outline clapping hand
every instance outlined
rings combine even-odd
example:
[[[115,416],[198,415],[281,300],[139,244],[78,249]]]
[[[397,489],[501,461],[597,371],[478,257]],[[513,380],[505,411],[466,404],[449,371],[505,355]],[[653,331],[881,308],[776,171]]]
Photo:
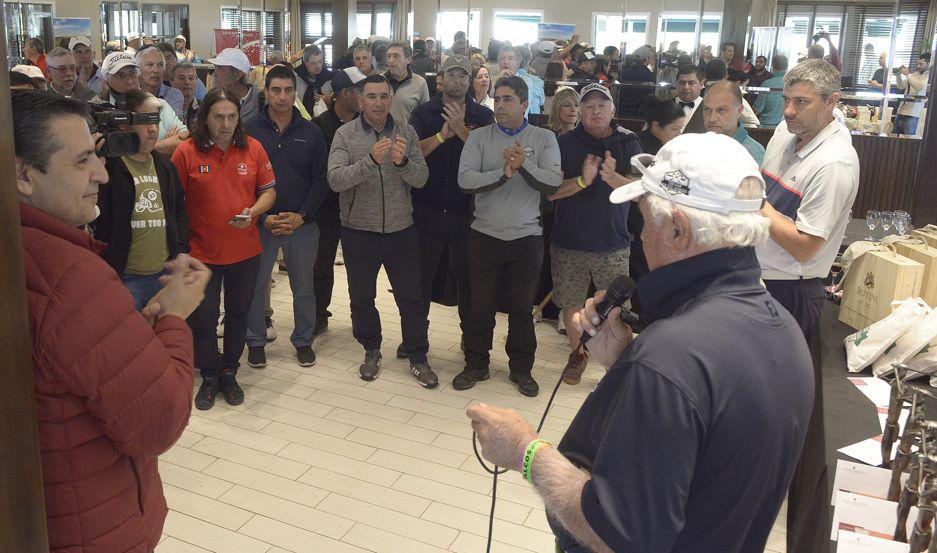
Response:
[[[387,154],[391,148],[392,142],[390,138],[385,138],[377,141],[373,146],[370,154],[376,163],[381,164],[386,161]]]
[[[406,139],[399,135],[394,138],[391,154],[391,159],[395,165],[400,166],[404,164],[406,158],[407,148],[407,143]]]
[[[586,187],[590,186],[594,181],[599,172],[602,162],[602,158],[592,154],[588,154],[583,163],[581,181]]]
[[[465,111],[465,107],[455,103],[446,103],[443,109],[443,117],[450,129],[457,133],[467,129],[464,123]]]
[[[520,169],[526,157],[524,150],[519,141],[515,139],[515,145],[505,149],[503,152],[503,157],[505,161],[505,167],[504,174],[510,179],[516,171]]]

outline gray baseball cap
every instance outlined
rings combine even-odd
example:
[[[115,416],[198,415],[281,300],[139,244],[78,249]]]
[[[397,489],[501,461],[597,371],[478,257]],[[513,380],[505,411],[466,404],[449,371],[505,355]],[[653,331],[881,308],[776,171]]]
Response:
[[[449,55],[443,63],[441,70],[441,73],[445,73],[452,69],[457,68],[464,70],[468,75],[472,75],[471,64],[467,57],[460,55]]]

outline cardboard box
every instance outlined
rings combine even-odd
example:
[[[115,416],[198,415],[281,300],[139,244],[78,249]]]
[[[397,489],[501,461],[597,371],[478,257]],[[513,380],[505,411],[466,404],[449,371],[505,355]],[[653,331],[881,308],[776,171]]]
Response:
[[[918,244],[906,242],[899,242],[894,245],[897,253],[914,261],[921,262],[924,266],[923,280],[920,297],[926,301],[929,306],[933,307],[937,307],[937,247],[933,247],[926,244]]]
[[[844,280],[843,289],[844,293],[840,309],[839,320],[857,330],[864,328],[880,320],[891,313],[891,301],[919,296],[923,282],[924,264],[887,250],[867,252],[855,260]]]

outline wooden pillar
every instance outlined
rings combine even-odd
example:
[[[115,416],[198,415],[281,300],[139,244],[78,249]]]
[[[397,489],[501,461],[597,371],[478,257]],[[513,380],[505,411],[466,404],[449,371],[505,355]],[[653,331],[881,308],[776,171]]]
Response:
[[[333,62],[338,60],[345,55],[351,43],[356,36],[356,22],[357,0],[333,0],[332,4],[333,18],[333,33],[332,37],[333,51]]]
[[[908,208],[912,214],[914,227],[921,227],[927,224],[933,224],[937,219],[937,181],[933,175],[937,175],[937,157],[933,154],[937,149],[937,102],[933,102],[934,94],[937,89],[934,82],[937,77],[937,63],[932,63],[929,80],[928,103],[925,118],[919,121],[919,125],[924,125],[923,142],[918,159],[915,181],[912,196],[912,205]]]
[[[0,75],[0,260],[0,334],[3,338],[2,357],[0,361],[0,471],[0,552],[48,553],[48,544],[34,395],[33,374],[27,318],[25,284],[21,240],[18,194],[16,190],[13,133],[8,72],[2,71]],[[0,15],[4,21],[0,28],[0,58],[6,59],[6,23],[4,15]]]
[[[723,10],[721,32],[721,42],[733,42],[735,46],[736,58],[744,59],[746,45],[745,41],[748,24],[748,20],[752,7],[752,0],[725,0]],[[719,45],[713,45],[713,53],[717,58],[719,54]]]

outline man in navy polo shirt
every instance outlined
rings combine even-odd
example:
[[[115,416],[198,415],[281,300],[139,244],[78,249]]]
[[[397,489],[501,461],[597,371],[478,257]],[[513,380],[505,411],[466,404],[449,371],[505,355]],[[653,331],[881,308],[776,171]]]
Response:
[[[493,112],[467,97],[471,79],[471,64],[466,56],[452,55],[445,60],[441,71],[443,91],[413,111],[410,121],[421,141],[420,146],[429,167],[429,179],[425,188],[412,190],[414,209],[413,216],[419,234],[423,293],[428,315],[433,284],[444,248],[448,247],[450,263],[456,279],[460,325],[467,324],[469,307],[468,254],[468,241],[472,212],[472,197],[461,192],[458,183],[459,163],[463,148],[471,130],[490,125],[494,120]]]
[[[769,222],[760,212],[765,195],[760,170],[742,146],[727,136],[709,133],[682,135],[667,143],[654,158],[646,153],[632,159],[643,178],[613,191],[612,202],[638,201],[645,223],[642,237],[650,271],[638,284],[647,327],[636,339],[620,318],[621,308],[614,308],[603,323],[591,299],[572,327],[593,336],[588,344],[594,358],[610,369],[583,404],[557,448],[539,440],[530,425],[515,411],[476,404],[467,410],[485,457],[498,466],[520,468],[541,495],[560,550],[567,553],[652,552],[762,553],[790,482],[805,435],[813,398],[811,361],[803,336],[793,317],[760,285],[761,270],[753,247],[767,241]]]
[[[264,91],[267,105],[259,115],[244,124],[245,131],[262,144],[269,157],[277,178],[279,193],[273,207],[259,219],[260,239],[263,247],[255,290],[248,314],[247,344],[249,349],[248,364],[256,368],[267,366],[264,346],[266,342],[265,304],[270,284],[270,276],[278,251],[282,248],[289,270],[288,275],[293,298],[294,329],[290,339],[296,350],[298,363],[302,366],[312,366],[316,359],[312,346],[316,319],[316,307],[313,270],[317,254],[319,231],[315,221],[316,211],[329,190],[326,174],[326,162],[328,154],[322,133],[317,126],[305,120],[294,106],[296,95],[296,77],[293,71],[283,66],[274,66],[266,75]]]
[[[551,198],[556,205],[550,249],[552,278],[554,286],[554,302],[561,310],[566,328],[571,328],[572,318],[587,299],[590,282],[599,290],[605,289],[617,275],[628,274],[629,260],[628,203],[612,204],[608,199],[613,190],[631,181],[625,178],[632,157],[643,152],[636,134],[611,124],[615,109],[611,94],[605,86],[595,83],[584,86],[580,93],[580,123],[576,128],[558,138],[564,182]],[[571,385],[578,384],[588,361],[587,352],[579,347],[579,334],[568,331],[567,335],[572,349],[564,375],[564,382]]]

